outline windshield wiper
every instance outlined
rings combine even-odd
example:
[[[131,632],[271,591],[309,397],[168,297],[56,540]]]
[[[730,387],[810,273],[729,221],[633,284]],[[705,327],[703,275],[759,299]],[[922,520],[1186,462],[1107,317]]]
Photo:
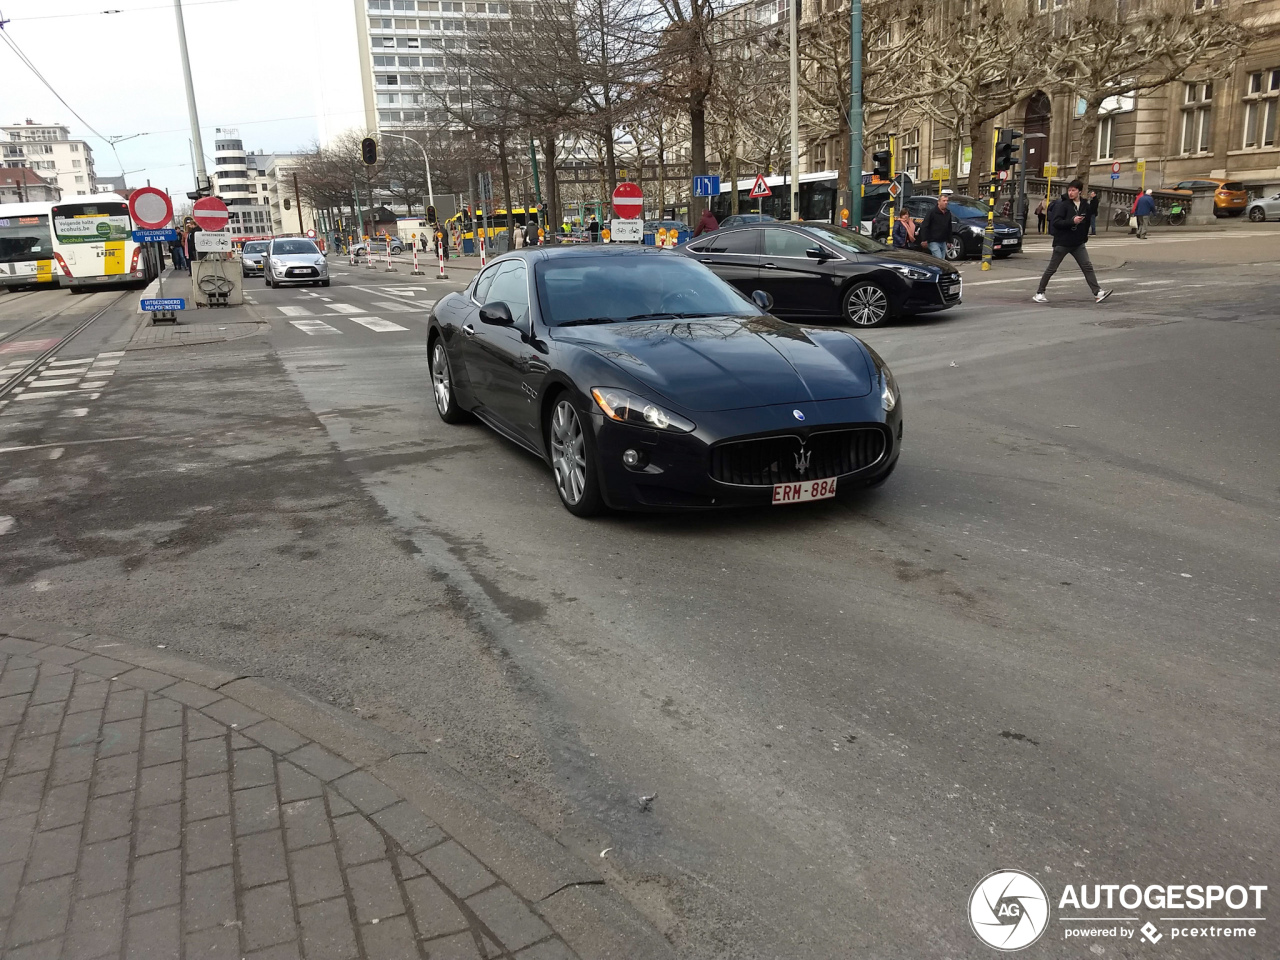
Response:
[[[723,313],[690,313],[660,312],[656,313],[640,314],[627,317],[626,321],[666,319],[690,319],[723,316]]]
[[[617,322],[615,318],[607,317],[589,317],[587,318],[580,318],[567,321],[557,324],[558,327],[566,327],[582,325],[601,324]]]

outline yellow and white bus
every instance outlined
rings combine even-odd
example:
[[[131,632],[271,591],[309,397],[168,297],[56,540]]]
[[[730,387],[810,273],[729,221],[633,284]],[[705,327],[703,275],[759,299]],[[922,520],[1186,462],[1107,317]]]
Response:
[[[154,270],[141,245],[132,241],[133,225],[126,200],[117,194],[101,194],[79,200],[53,203],[51,213],[54,255],[62,275],[61,283],[75,293],[110,284],[146,285],[153,278]]]
[[[58,282],[54,267],[50,218],[52,202],[36,203],[13,203],[0,205],[0,286],[14,288],[38,285],[57,286]]]

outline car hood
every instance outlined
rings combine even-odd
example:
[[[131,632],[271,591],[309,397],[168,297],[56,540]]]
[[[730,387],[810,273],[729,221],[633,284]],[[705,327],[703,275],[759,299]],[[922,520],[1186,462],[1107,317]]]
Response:
[[[310,253],[306,254],[274,254],[271,259],[285,265],[320,266],[323,262],[323,257],[319,255]]]
[[[860,397],[870,393],[872,372],[861,342],[843,331],[801,328],[770,317],[725,317],[680,321],[652,321],[576,327],[556,331],[556,340],[586,347],[619,367],[653,393],[689,411],[717,411],[768,405]]]
[[[931,255],[920,251],[901,248],[888,248],[878,252],[859,255],[867,260],[873,260],[883,262],[905,263],[936,268],[942,267],[944,274],[954,272],[954,268],[949,265],[943,263]]]
[[[993,218],[994,226],[1007,229],[1020,229],[1018,222],[1012,219],[999,216]],[[984,215],[980,217],[958,217],[959,221],[966,226],[980,226],[985,228],[987,219]]]

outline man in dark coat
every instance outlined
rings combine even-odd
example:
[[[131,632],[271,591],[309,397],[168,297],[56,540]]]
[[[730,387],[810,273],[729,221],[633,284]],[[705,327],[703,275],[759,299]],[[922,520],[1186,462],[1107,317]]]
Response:
[[[926,212],[916,232],[916,239],[926,244],[930,253],[938,259],[946,260],[946,248],[952,237],[952,215],[948,210],[949,196],[944,194],[939,197],[935,207]]]
[[[1085,247],[1088,239],[1091,219],[1096,216],[1099,199],[1092,191],[1087,201],[1080,196],[1084,185],[1078,180],[1073,180],[1069,185],[1066,198],[1056,202],[1052,210],[1050,230],[1054,238],[1051,258],[1032,301],[1043,304],[1048,302],[1045,292],[1048,283],[1067,255],[1074,257],[1097,302],[1101,302],[1111,296],[1111,291],[1102,289],[1098,284],[1092,263]]]

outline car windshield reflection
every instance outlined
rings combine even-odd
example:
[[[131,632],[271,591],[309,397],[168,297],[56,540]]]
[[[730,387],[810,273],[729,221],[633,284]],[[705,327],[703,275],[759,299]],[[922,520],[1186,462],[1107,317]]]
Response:
[[[802,229],[818,237],[825,242],[843,251],[857,253],[879,253],[887,249],[886,245],[865,235],[856,233],[846,228],[826,224],[806,223],[801,225]]]
[[[655,320],[696,317],[758,317],[763,313],[729,285],[701,265],[684,257],[659,255],[628,257],[605,256],[556,260],[540,263],[535,271],[543,318],[549,326],[576,325],[633,320],[643,317]]]

